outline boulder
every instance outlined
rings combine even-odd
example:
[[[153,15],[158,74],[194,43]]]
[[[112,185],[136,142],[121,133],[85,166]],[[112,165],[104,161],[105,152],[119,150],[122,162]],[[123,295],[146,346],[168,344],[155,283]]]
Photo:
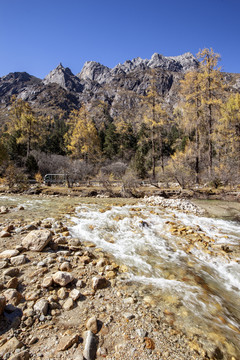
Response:
[[[44,230],[34,230],[32,231],[23,239],[22,244],[23,247],[29,250],[40,252],[46,247],[51,240],[52,238],[52,233],[48,230]]]

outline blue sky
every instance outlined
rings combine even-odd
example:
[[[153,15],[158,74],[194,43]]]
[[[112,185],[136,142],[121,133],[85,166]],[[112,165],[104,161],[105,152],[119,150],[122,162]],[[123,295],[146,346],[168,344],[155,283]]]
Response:
[[[189,51],[195,55],[200,49],[212,47],[222,58],[221,65],[224,71],[231,72],[240,72],[240,23],[239,19],[240,9],[240,0],[141,0],[67,0],[0,0],[0,76],[16,71],[24,71],[41,78],[45,76],[61,62],[65,67],[69,67],[74,74],[80,72],[85,61],[92,60],[97,61],[107,66],[112,67],[134,57],[149,58],[156,52],[166,56],[173,56],[182,54]]]

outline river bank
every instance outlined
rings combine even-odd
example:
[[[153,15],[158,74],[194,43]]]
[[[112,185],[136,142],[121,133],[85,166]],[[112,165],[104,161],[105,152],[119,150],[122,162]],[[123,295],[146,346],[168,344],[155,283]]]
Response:
[[[85,357],[94,358],[97,350],[97,358],[120,359],[234,359],[234,350],[229,343],[225,354],[219,347],[219,337],[215,342],[211,339],[206,346],[201,342],[197,331],[191,335],[185,333],[176,325],[174,313],[168,305],[156,306],[156,300],[140,289],[138,285],[129,278],[128,269],[94,243],[86,242],[75,236],[72,231],[72,217],[77,206],[81,205],[81,201],[45,195],[42,200],[38,197],[26,199],[20,196],[17,203],[16,196],[11,199],[2,197],[2,204],[10,204],[8,212],[0,214],[1,232],[8,232],[9,236],[1,236],[1,253],[5,250],[17,250],[20,254],[1,260],[2,274],[1,282],[3,295],[7,290],[7,301],[2,318],[5,322],[1,330],[1,350],[13,345],[4,355],[3,359],[14,358],[20,352],[23,359],[30,357],[34,359],[81,359],[85,348]],[[52,232],[52,240],[40,251],[26,250],[22,245],[23,239],[37,229],[42,231],[46,230]],[[100,214],[107,214],[110,208],[117,205],[124,209],[124,205],[134,206],[134,214],[140,211],[135,199],[96,199],[95,206]],[[69,283],[62,285],[52,279],[58,271],[69,272],[73,278]],[[28,261],[16,264],[14,258],[23,256]],[[93,204],[92,199],[82,199],[82,204]],[[24,298],[20,299],[19,295],[8,289],[14,289]],[[98,285],[94,285],[95,278],[101,279]],[[84,341],[84,331],[92,331],[85,334],[88,340]],[[94,348],[86,350],[87,343]],[[93,232],[95,224],[93,218],[92,227]],[[119,218],[113,221],[121,221],[120,213]],[[21,198],[24,204],[21,210]],[[65,219],[67,213],[70,219]],[[45,206],[41,208],[43,200]],[[147,225],[149,220],[145,219]]]

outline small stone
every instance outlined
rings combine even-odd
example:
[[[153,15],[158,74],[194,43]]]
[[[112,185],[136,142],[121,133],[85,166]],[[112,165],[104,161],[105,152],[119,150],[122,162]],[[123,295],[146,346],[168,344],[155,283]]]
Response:
[[[5,214],[9,212],[9,209],[7,207],[3,206],[0,207],[0,212],[1,214]]]
[[[67,298],[68,297],[68,293],[64,288],[60,288],[57,293],[58,298],[62,299],[62,300]]]
[[[123,299],[123,302],[126,304],[134,304],[135,301],[134,300],[132,297],[130,297]]]
[[[43,280],[41,285],[43,286],[41,287],[47,288],[52,286],[53,282],[52,276],[46,276]]]
[[[106,278],[97,276],[93,278],[92,279],[92,288],[96,291],[97,289],[101,289],[105,288],[109,286],[109,282]]]
[[[113,271],[108,271],[106,274],[106,279],[111,280],[109,279],[114,279],[116,277],[116,273]]]
[[[128,313],[124,313],[123,315],[127,320],[131,320],[131,319],[135,318],[135,315],[132,314],[127,312]]]
[[[53,281],[61,286],[65,286],[69,283],[73,281],[74,278],[73,277],[69,272],[57,271],[53,276]]]
[[[19,274],[19,269],[17,268],[10,268],[6,270],[5,270],[3,274],[4,276],[15,277]]]
[[[4,290],[4,295],[6,299],[6,301],[16,306],[17,305],[19,304],[22,298],[22,296],[17,290],[13,289],[9,289],[5,291]]]
[[[97,320],[96,316],[94,316],[89,319],[88,320],[86,324],[86,326],[87,330],[91,330],[92,333],[95,334],[98,332],[98,327]]]
[[[7,360],[29,360],[30,358],[30,352],[29,354],[28,350],[23,350],[25,351],[22,351],[15,355],[13,355]]]
[[[0,259],[9,259],[13,257],[18,255],[19,253],[19,251],[17,250],[6,250],[0,253]]]
[[[21,255],[19,255],[11,258],[10,261],[13,266],[17,266],[25,264],[27,262],[27,258],[25,254]]]
[[[27,249],[30,250],[38,252],[40,252],[45,248],[52,238],[52,233],[48,230],[32,230],[22,241],[22,246]]]
[[[85,283],[83,280],[78,280],[76,284],[76,287],[80,288],[84,288],[86,284]]]
[[[39,293],[41,292],[37,291],[31,291],[25,294],[25,299],[28,301],[35,301],[39,299]]]
[[[27,327],[31,327],[33,325],[34,321],[32,317],[28,317],[24,322],[24,323]]]
[[[68,298],[63,305],[63,309],[67,311],[71,310],[74,306],[74,302],[72,298]]]
[[[137,329],[136,332],[139,337],[143,338],[147,336],[147,332],[145,330],[141,329]]]
[[[61,267],[59,267],[61,271],[69,271],[71,268],[71,264],[68,262],[64,262],[59,266]]]
[[[57,351],[64,351],[68,349],[75,344],[78,343],[79,337],[77,334],[72,334],[74,335],[70,335],[62,337],[57,348]]]
[[[24,316],[29,317],[35,316],[34,315],[34,310],[32,308],[28,308],[23,311]]]
[[[83,355],[86,360],[94,360],[96,356],[97,345],[96,336],[89,330],[84,332],[84,348]]]
[[[0,238],[2,238],[11,237],[11,233],[6,231],[1,231],[0,234]]]
[[[45,316],[47,315],[49,304],[47,300],[45,299],[40,299],[35,303],[34,308],[34,310],[39,313]]]
[[[11,278],[6,284],[5,287],[9,289],[10,288],[16,289],[18,285],[18,279],[15,277]]]
[[[38,342],[39,340],[40,339],[36,336],[33,336],[31,340],[29,341],[29,345],[32,345]]]
[[[0,295],[0,314],[1,316],[3,312],[6,305],[6,298],[4,296]]]
[[[107,357],[108,353],[107,349],[103,347],[99,347],[99,349],[97,351],[97,356],[103,357]]]
[[[18,210],[24,210],[24,206],[23,205],[19,205]]]
[[[75,289],[73,289],[69,294],[69,295],[75,302],[81,295],[81,294],[79,290]]]
[[[0,347],[0,357],[4,357],[2,356],[7,353],[12,353],[17,349],[23,347],[23,345],[16,337],[12,337],[12,338],[5,343],[5,344]]]
[[[8,265],[8,261],[0,261],[0,269],[6,268]]]

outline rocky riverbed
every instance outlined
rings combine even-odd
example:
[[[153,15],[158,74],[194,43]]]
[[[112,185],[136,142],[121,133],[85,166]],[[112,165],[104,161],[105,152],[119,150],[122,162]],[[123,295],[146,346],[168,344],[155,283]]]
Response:
[[[23,205],[9,208],[2,206],[0,210],[0,287],[1,291],[0,302],[0,356],[3,360],[10,359],[84,359],[88,360],[97,359],[153,359],[160,360],[171,359],[175,360],[196,359],[225,359],[238,360],[229,344],[229,352],[224,353],[213,341],[211,347],[205,347],[196,333],[190,336],[176,326],[174,322],[174,314],[165,307],[157,307],[150,297],[140,297],[137,285],[129,283],[128,268],[106,253],[89,239],[87,242],[71,235],[70,230],[71,224],[70,219],[56,220],[56,214],[52,213],[52,217],[38,219],[35,213],[33,222],[23,215],[27,211]],[[178,233],[180,237],[191,237],[196,241],[182,245],[185,247],[201,247],[206,251],[217,251],[210,238],[199,235],[193,228],[181,228],[176,221],[166,223],[170,233]],[[199,208],[189,203],[175,204],[183,210],[201,212]],[[219,252],[224,256],[230,256],[227,249],[221,248]],[[153,202],[153,199],[146,199],[146,202]],[[160,204],[160,199],[155,199]]]

